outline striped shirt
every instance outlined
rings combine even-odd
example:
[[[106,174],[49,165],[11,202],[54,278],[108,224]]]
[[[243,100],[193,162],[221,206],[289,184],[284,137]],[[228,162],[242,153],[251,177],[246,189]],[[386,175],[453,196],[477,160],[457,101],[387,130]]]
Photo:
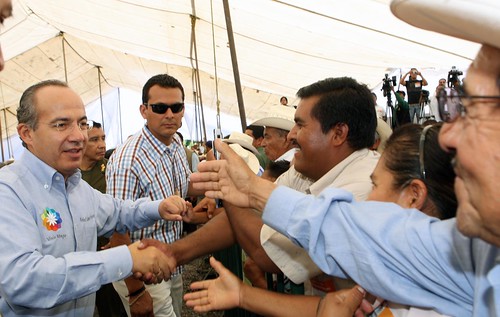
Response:
[[[177,194],[184,198],[187,196],[189,175],[191,174],[183,146],[178,136],[174,136],[172,143],[168,146],[161,142],[144,126],[142,130],[137,133],[116,149],[110,159],[106,171],[107,193],[119,198],[135,200],[144,197],[148,197],[153,200],[163,199],[172,195]],[[180,238],[182,233],[182,222],[159,220],[153,225],[129,234],[133,242],[147,237],[168,243],[172,243]]]

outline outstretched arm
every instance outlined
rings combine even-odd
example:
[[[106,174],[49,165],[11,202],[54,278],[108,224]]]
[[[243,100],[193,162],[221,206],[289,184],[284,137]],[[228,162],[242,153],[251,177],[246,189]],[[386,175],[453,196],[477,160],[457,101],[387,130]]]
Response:
[[[336,292],[334,296],[330,297],[319,307],[320,297],[310,296],[287,295],[249,286],[245,284],[221,264],[212,257],[210,263],[220,276],[214,280],[201,281],[193,283],[190,288],[197,291],[186,294],[184,297],[187,306],[193,307],[196,312],[205,312],[213,310],[223,310],[238,307],[251,311],[260,315],[271,316],[288,316],[292,317],[315,316],[317,311],[322,314],[318,316],[327,316],[331,311],[335,311],[335,316],[353,316],[355,312],[362,303],[364,295],[364,291],[358,287],[348,290]]]

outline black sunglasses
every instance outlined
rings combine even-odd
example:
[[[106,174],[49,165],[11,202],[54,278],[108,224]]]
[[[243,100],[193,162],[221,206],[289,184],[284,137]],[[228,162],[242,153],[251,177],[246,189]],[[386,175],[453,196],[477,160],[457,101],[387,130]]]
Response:
[[[177,113],[181,112],[184,108],[184,103],[175,103],[170,105],[163,103],[158,103],[154,104],[149,104],[153,112],[158,114],[162,114],[166,113],[169,108],[173,113]],[[148,103],[144,105],[148,106]]]

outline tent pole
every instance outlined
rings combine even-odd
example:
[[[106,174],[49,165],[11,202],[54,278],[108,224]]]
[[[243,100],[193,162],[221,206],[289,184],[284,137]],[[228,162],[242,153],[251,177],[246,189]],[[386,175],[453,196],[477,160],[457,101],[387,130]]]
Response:
[[[0,123],[0,146],[1,150],[2,162],[5,162],[4,151],[3,140],[2,127],[1,120]],[[5,109],[2,109],[4,114],[5,119],[6,118],[6,114]],[[6,124],[6,132],[8,128]]]
[[[65,46],[65,42],[64,33],[62,32],[60,32],[60,35],[62,39],[62,47],[63,55],[64,69],[65,81],[68,85],[67,65],[66,60]]]
[[[121,91],[119,86],[118,89],[118,103],[119,121],[120,139],[120,144],[123,143],[123,137],[122,120],[121,102]]]
[[[236,54],[236,50],[234,40],[232,25],[230,14],[230,10],[228,0],[223,0],[224,12],[225,13],[226,27],[227,31],[233,71],[239,111],[242,128],[243,133],[246,129],[246,115],[245,111],[241,85],[238,64]]]
[[[102,90],[101,83],[101,68],[100,66],[96,66],[96,67],[98,71],[98,84],[99,90],[100,108],[101,112],[102,128],[104,132],[105,130],[104,118],[103,109]]]

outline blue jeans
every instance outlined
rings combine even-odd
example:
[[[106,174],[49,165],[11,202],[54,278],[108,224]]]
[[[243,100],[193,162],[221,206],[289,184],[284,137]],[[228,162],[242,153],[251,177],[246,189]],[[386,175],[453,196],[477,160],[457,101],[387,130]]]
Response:
[[[420,104],[409,104],[409,109],[410,119],[413,124],[414,120],[414,116],[416,113],[417,118],[416,123],[418,123],[420,119]]]

